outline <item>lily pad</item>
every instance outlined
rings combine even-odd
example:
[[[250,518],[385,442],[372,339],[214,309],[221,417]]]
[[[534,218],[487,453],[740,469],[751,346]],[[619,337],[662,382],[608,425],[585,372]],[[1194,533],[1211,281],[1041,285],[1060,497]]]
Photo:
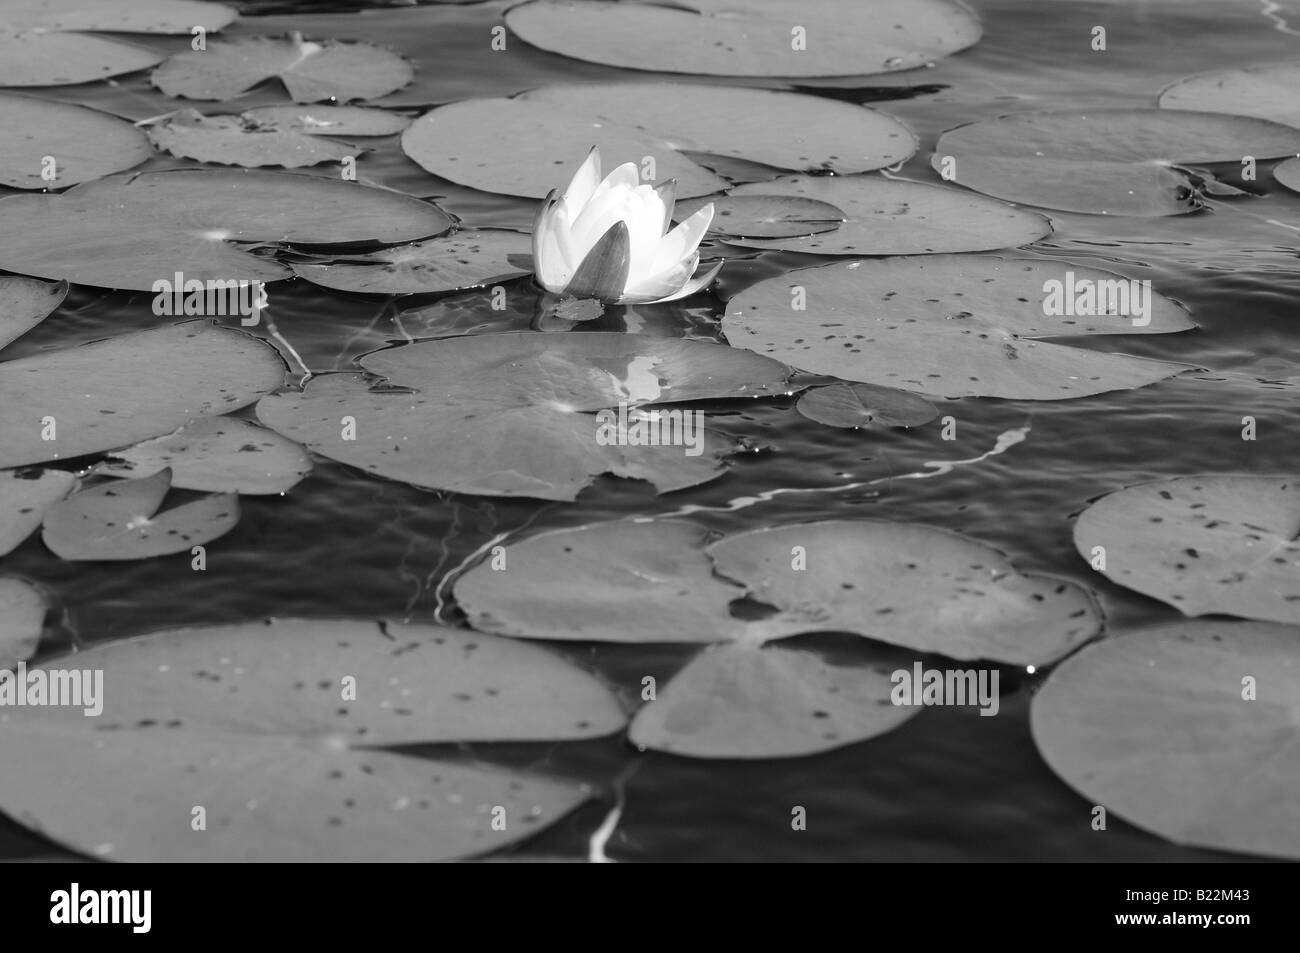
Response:
[[[431,236],[449,228],[452,220],[437,206],[404,194],[316,176],[262,171],[180,170],[108,177],[56,195],[22,195],[0,200],[0,267],[17,272],[104,287],[151,291],[159,280],[173,281],[177,271],[188,281],[270,281],[291,276],[290,268],[270,258],[252,254],[231,243],[337,244],[370,242],[401,243]]]
[[[568,181],[574,161],[590,146],[598,146],[606,169],[628,161],[635,163],[646,180],[676,179],[678,197],[702,196],[726,189],[729,183],[683,153],[700,153],[739,158],[800,171],[822,169],[844,174],[879,169],[904,160],[915,151],[916,141],[908,129],[892,117],[856,105],[789,92],[668,83],[613,83],[541,87],[507,99],[472,99],[437,108],[415,121],[403,136],[403,150],[426,170],[460,184],[488,191],[539,198]],[[772,134],[773,127],[785,130],[779,137]]]
[[[23,542],[41,524],[46,510],[55,503],[64,498],[77,481],[73,474],[58,470],[18,471],[0,471],[0,556],[6,555]]]
[[[1074,533],[1076,548],[1091,563],[1097,546],[1104,547],[1105,567],[1102,571],[1112,581],[1172,605],[1187,616],[1226,614],[1271,621],[1300,624],[1300,478],[1283,476],[1191,476],[1133,486],[1101,497],[1077,518]]]
[[[1300,87],[1300,63],[1280,63],[1207,72],[1188,77],[1169,86],[1160,93],[1158,103],[1161,108],[1179,110],[1194,110],[1254,117],[1300,127],[1300,103],[1296,94]]]
[[[1184,166],[1218,162],[1239,162],[1243,156],[1276,158],[1300,153],[1300,130],[1258,118],[1176,110],[1113,108],[1080,113],[1071,111],[1024,113],[970,123],[945,132],[937,142],[931,165],[941,172],[950,159],[954,181],[985,194],[1041,207],[1093,214],[1157,216],[1187,213],[1202,207],[1197,179],[1213,179],[1207,174],[1193,177]]]
[[[92,31],[163,34],[189,34],[194,26],[201,26],[214,33],[236,20],[237,12],[220,4],[187,0],[0,0],[0,86],[47,86],[86,83],[148,68],[161,61],[165,56],[147,48],[90,35]]]
[[[1177,843],[1300,860],[1300,750],[1295,743],[1297,716],[1300,711],[1300,628],[1255,622],[1199,621],[1146,629],[1101,641],[1060,664],[1033,698],[1031,724],[1035,745],[1054,772],[1086,798],[1146,830]],[[1255,686],[1250,700],[1245,699],[1247,676]]]
[[[679,418],[700,438],[693,454],[684,429],[654,431],[683,439],[677,445],[639,445],[597,441],[602,426],[594,412],[627,402],[629,413],[650,404],[721,398],[755,397],[789,393],[788,368],[774,361],[712,343],[633,334],[512,332],[435,340],[373,353],[360,360],[362,368],[385,379],[385,389],[374,389],[358,374],[331,374],[312,378],[303,392],[272,395],[258,405],[258,416],[269,427],[323,455],[377,475],[426,488],[486,495],[571,500],[596,476],[605,473],[650,481],[661,493],[695,485],[720,475],[733,442],[713,432],[698,433],[696,416]]]
[[[822,0],[814,6],[794,0],[753,0],[740,6],[723,0],[675,0],[671,3],[607,2],[603,0],[535,0],[511,8],[504,19],[510,30],[534,46],[577,59],[625,68],[667,72],[737,76],[822,77],[882,73],[915,68],[975,44],[981,36],[980,20],[967,7],[944,0]]]
[[[706,199],[686,200],[675,205],[673,219],[679,222],[687,218],[705,204],[714,204],[714,214],[708,231],[711,236],[732,240],[745,237],[760,238],[785,238],[812,235],[836,230],[845,220],[845,213],[831,204],[804,197],[788,195],[730,195]]]
[[[325,264],[295,263],[292,267],[297,275],[321,286],[346,291],[382,294],[438,293],[497,284],[532,273],[531,237],[522,233],[500,230],[461,229],[449,235],[412,244],[387,248],[365,255],[333,257]]]
[[[159,512],[171,484],[171,470],[165,469],[149,477],[112,482],[85,489],[49,507],[45,514],[42,538],[46,546],[60,558],[71,561],[117,561],[143,559],[189,551],[193,546],[206,544],[229,532],[239,523],[240,511],[237,494],[215,494]]]
[[[925,424],[939,415],[936,407],[925,399],[905,391],[868,384],[837,384],[808,390],[798,401],[797,410],[805,417],[826,425],[844,428],[857,428],[873,426],[898,427],[915,427]]]
[[[201,322],[192,322],[131,333],[71,349],[43,353],[0,364],[0,469],[101,452],[172,432],[195,417],[227,413],[249,404],[283,384],[285,365],[275,350],[256,337]]]
[[[24,581],[9,577],[0,577],[0,671],[14,668],[18,662],[27,660],[35,653],[43,630],[46,611],[45,601],[39,591]]]
[[[279,79],[295,102],[366,100],[381,97],[408,84],[414,76],[411,64],[399,54],[367,44],[332,41],[312,42],[297,36],[287,38],[249,37],[228,42],[210,43],[205,51],[184,51],[169,58],[151,74],[152,83],[166,95],[198,100],[227,101],[250,92],[255,86],[272,79]]]
[[[154,153],[145,134],[130,123],[108,114],[82,106],[43,99],[0,93],[0,127],[9,131],[0,142],[0,184],[18,189],[37,190],[62,188],[130,168],[148,160]],[[44,178],[47,157],[52,158],[54,179]],[[4,36],[0,31],[0,58],[3,58]]]
[[[1276,180],[1285,187],[1293,191],[1300,192],[1300,158],[1292,158],[1278,164],[1273,168],[1273,175]]]
[[[956,256],[946,259],[905,259],[839,263],[791,272],[759,283],[730,300],[721,328],[732,346],[749,348],[810,372],[948,397],[979,396],[1037,400],[1065,399],[1145,386],[1189,370],[1188,366],[1099,352],[1036,340],[1055,335],[1181,330],[1190,325],[1181,309],[1169,301],[1152,299],[1148,325],[1134,329],[1131,318],[1121,315],[1058,317],[1044,315],[1045,279],[1066,281],[1068,269],[1077,281],[1118,279],[1108,273],[1045,261],[1013,261]]]
[[[272,105],[253,108],[242,113],[242,117],[260,128],[291,131],[311,135],[369,137],[390,135],[400,133],[409,126],[411,120],[406,116],[387,110],[355,106],[319,105]]]
[[[103,672],[103,713],[89,718],[78,708],[11,708],[0,714],[0,760],[32,768],[0,776],[0,810],[79,853],[123,861],[180,862],[439,861],[496,850],[553,823],[588,797],[586,788],[572,782],[488,766],[414,757],[383,750],[388,746],[443,742],[572,740],[610,735],[626,722],[617,700],[593,677],[543,649],[456,629],[374,622],[289,620],[176,630],[90,648],[51,665]],[[207,823],[194,830],[199,807]]]
[[[834,231],[802,237],[765,239],[753,237],[732,237],[731,242],[746,247],[826,255],[904,255],[993,250],[1029,244],[1051,234],[1051,223],[1043,216],[962,191],[915,182],[872,176],[787,176],[771,181],[738,186],[729,194],[733,197],[780,195],[800,196],[822,201],[843,210],[845,220]]]
[[[144,477],[168,468],[172,473],[171,485],[176,488],[223,493],[255,494],[283,494],[303,479],[312,469],[310,458],[302,448],[277,434],[248,421],[230,417],[202,417],[188,423],[172,434],[150,440],[114,453],[111,459],[95,469],[98,474],[123,477]]]
[[[0,275],[0,350],[34,327],[56,310],[65,299],[69,289],[67,282],[44,282],[24,277]]]
[[[251,167],[270,166],[297,168],[338,161],[357,154],[356,147],[296,131],[258,128],[237,116],[205,116],[193,110],[183,110],[149,129],[149,139],[157,148],[179,157],[194,159],[198,161]]]

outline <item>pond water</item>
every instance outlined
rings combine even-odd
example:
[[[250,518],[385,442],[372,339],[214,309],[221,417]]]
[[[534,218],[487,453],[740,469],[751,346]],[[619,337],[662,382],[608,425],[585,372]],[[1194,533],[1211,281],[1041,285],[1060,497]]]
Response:
[[[1062,402],[968,399],[939,406],[962,420],[956,440],[942,441],[935,426],[909,431],[851,431],[817,426],[794,410],[793,400],[704,405],[712,426],[753,444],[724,477],[696,489],[656,497],[649,485],[603,478],[572,504],[443,495],[375,479],[320,457],[311,476],[283,498],[244,498],[241,524],[215,547],[206,574],[192,573],[183,560],[77,564],[59,561],[33,539],[5,559],[4,569],[38,581],[55,595],[65,644],[97,642],[164,626],[300,615],[430,619],[444,611],[437,582],[499,532],[552,529],[697,505],[691,518],[720,533],[830,518],[881,517],[945,526],[1003,549],[1019,568],[1070,577],[1097,590],[1111,631],[1179,619],[1177,611],[1095,576],[1073,549],[1070,518],[1096,496],[1145,479],[1203,473],[1296,473],[1300,468],[1300,266],[1300,197],[1267,180],[1242,184],[1230,168],[1223,175],[1262,194],[1252,199],[1215,200],[1201,213],[1163,218],[1114,218],[1050,212],[1055,232],[1017,255],[1061,258],[1143,280],[1188,306],[1198,331],[1068,342],[1208,368],[1145,388]],[[605,851],[618,860],[1220,860],[1239,856],[1181,847],[1113,818],[1105,834],[1090,830],[1090,804],[1050,772],[1029,738],[1028,703],[1043,675],[1003,669],[1001,717],[981,718],[975,708],[932,708],[880,738],[811,757],[755,762],[704,761],[636,751],[619,737],[581,744],[475,746],[475,753],[498,763],[542,769],[608,790],[623,775],[624,809]],[[1138,0],[1128,3],[974,0],[985,27],[982,42],[927,69],[845,83],[802,82],[803,90],[876,106],[908,124],[922,144],[897,175],[938,183],[928,161],[938,134],[955,125],[1019,110],[1153,105],[1162,87],[1193,72],[1296,58],[1300,51],[1300,4],[1229,0]],[[544,53],[512,38],[505,54],[488,48],[503,3],[354,9],[336,3],[247,3],[231,36],[302,32],[389,45],[416,62],[416,82],[377,104],[421,108],[471,96],[504,95],[549,82],[645,77]],[[272,286],[271,315],[279,332],[313,371],[337,368],[388,341],[527,324],[527,315],[485,318],[481,293],[403,301],[333,292],[296,280]],[[689,308],[605,316],[595,328],[717,340],[722,301],[757,281],[819,258],[732,251],[713,302],[696,298]],[[369,181],[427,197],[471,224],[528,227],[536,204],[461,188],[427,174],[388,140],[361,167]],[[149,295],[75,287],[55,329],[41,326],[5,351],[8,359],[154,324]],[[691,657],[691,647],[568,645],[558,649],[606,676],[632,705],[643,674],[665,680]],[[516,848],[514,856],[583,858],[612,801],[606,795]],[[175,108],[139,74],[76,89],[76,100],[137,120]],[[842,492],[837,486],[925,470],[926,462],[978,458],[1013,428],[1028,428],[1026,438],[1004,452],[929,479],[900,479]],[[0,857],[73,857],[0,818]],[[822,488],[729,508],[728,501],[782,488]],[[1107,51],[1089,47],[1094,25],[1107,26]],[[1258,419],[1258,440],[1241,440],[1242,417]],[[791,831],[795,805],[807,808],[807,831]],[[248,105],[281,101],[277,93],[257,91]],[[184,49],[186,39],[154,38],[162,48]],[[186,164],[158,156],[145,169]],[[66,89],[34,92],[63,99]]]

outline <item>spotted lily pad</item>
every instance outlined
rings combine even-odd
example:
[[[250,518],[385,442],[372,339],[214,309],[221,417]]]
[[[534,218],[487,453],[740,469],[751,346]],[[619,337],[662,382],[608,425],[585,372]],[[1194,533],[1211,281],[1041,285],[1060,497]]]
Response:
[[[0,86],[47,86],[86,83],[152,67],[165,56],[141,46],[90,35],[96,31],[108,32],[188,35],[197,25],[209,32],[218,31],[236,19],[235,11],[220,4],[190,0],[0,0]]]
[[[270,281],[291,276],[289,268],[274,259],[242,250],[233,243],[402,243],[441,233],[451,226],[451,219],[433,204],[403,194],[316,176],[264,171],[180,170],[108,177],[56,195],[22,195],[0,200],[0,267],[21,273],[105,287],[152,291],[157,281],[172,282],[177,271],[188,281]]]
[[[1300,128],[1300,104],[1296,95],[1300,86],[1300,63],[1280,63],[1207,72],[1188,77],[1169,86],[1160,93],[1158,103],[1161,108],[1179,110],[1194,110],[1262,118]]]
[[[4,556],[23,542],[41,523],[47,508],[65,497],[77,480],[73,474],[57,470],[20,471],[6,470],[0,472],[0,556]]]
[[[1122,314],[1058,316],[1046,314],[1046,282],[1055,280],[1074,289],[1079,282],[1122,281],[1118,276],[1061,263],[954,256],[943,260],[892,258],[881,261],[846,262],[792,272],[760,282],[729,301],[722,327],[728,341],[815,373],[949,397],[980,396],[1038,400],[1064,399],[1145,386],[1189,370],[1188,366],[1100,352],[1036,340],[1055,335],[1181,330],[1190,325],[1180,307],[1142,291],[1150,312],[1135,319]],[[1134,328],[1134,320],[1150,322]]]
[[[42,538],[48,548],[64,560],[74,561],[142,559],[188,551],[194,546],[209,543],[235,528],[241,515],[237,494],[216,494],[158,512],[171,484],[171,470],[165,469],[147,477],[113,482],[85,489],[49,507],[45,513]]]
[[[9,577],[0,577],[0,671],[11,669],[19,662],[30,658],[35,652],[43,630],[46,611],[45,600],[37,589],[22,580]]]
[[[387,248],[365,255],[337,256],[324,263],[296,263],[292,266],[298,276],[325,287],[354,292],[388,294],[439,293],[500,283],[531,273],[531,237],[522,233],[500,230],[461,229],[449,235],[412,244]]]
[[[1300,750],[1295,743],[1297,717],[1300,712],[1300,628],[1256,622],[1197,621],[1141,630],[1099,642],[1060,664],[1034,698],[1030,716],[1034,742],[1052,770],[1084,797],[1136,825],[1176,843],[1300,860]]]
[[[1024,113],[975,122],[946,131],[938,140],[931,164],[942,173],[947,165],[955,181],[977,191],[1003,199],[1042,207],[1083,213],[1152,216],[1182,214],[1202,207],[1197,179],[1213,179],[1210,175],[1192,177],[1184,167],[1217,162],[1239,162],[1243,156],[1276,158],[1300,153],[1300,130],[1258,118],[1176,110],[1115,108],[1080,113],[1071,111]]]
[[[1219,613],[1278,622],[1300,623],[1300,477],[1274,476],[1193,476],[1137,485],[1103,496],[1080,515],[1073,531],[1077,549],[1091,563],[1097,556],[1096,547],[1104,547],[1105,568],[1100,570],[1114,582],[1170,604],[1189,617]]]
[[[69,287],[67,282],[45,282],[23,277],[0,275],[0,349],[27,332],[56,310],[66,297]]]
[[[258,128],[299,132],[308,135],[363,137],[386,136],[402,132],[410,123],[409,117],[387,110],[355,106],[318,105],[275,105],[258,107],[245,111],[241,116]]]
[[[149,138],[157,148],[179,157],[194,159],[198,161],[247,167],[276,166],[295,168],[340,161],[349,155],[355,157],[358,150],[352,146],[297,131],[259,128],[238,116],[205,116],[194,110],[182,110],[150,129]]]
[[[256,494],[284,494],[312,470],[310,458],[298,445],[251,422],[231,417],[202,417],[188,423],[172,434],[150,440],[114,453],[110,460],[95,469],[98,474],[126,477],[144,477],[168,468],[172,473],[171,485],[176,488],[223,493]]]
[[[753,397],[788,393],[788,367],[768,359],[711,343],[634,334],[513,332],[437,340],[371,353],[360,361],[362,368],[385,379],[384,389],[374,389],[359,374],[331,374],[312,378],[303,392],[276,394],[260,402],[257,415],[269,427],[321,454],[384,477],[427,488],[486,495],[571,500],[597,475],[608,472],[627,478],[649,480],[661,493],[698,484],[720,475],[733,442],[699,426],[702,413],[676,409],[677,420],[639,429],[636,438],[654,431],[659,445],[632,444],[633,421],[629,419],[619,441],[617,411],[603,422],[595,413],[625,403],[627,412],[651,413],[643,405],[707,399]]]
[[[383,750],[391,746],[441,742],[558,741],[598,737],[620,730],[626,719],[615,698],[589,674],[537,647],[457,629],[374,622],[288,620],[169,631],[87,649],[47,666],[103,672],[103,711],[87,718],[81,708],[0,709],[0,760],[31,767],[0,776],[0,810],[72,850],[113,860],[161,862],[194,861],[437,861],[484,853],[513,843],[553,823],[588,797],[586,788],[572,782],[461,761],[426,759]]]
[[[9,131],[0,142],[0,184],[18,189],[37,190],[62,188],[130,168],[148,160],[153,153],[146,135],[130,123],[103,112],[74,104],[0,93],[0,127]],[[4,35],[0,31],[0,57],[3,57]]]
[[[284,383],[284,363],[275,350],[258,338],[202,322],[191,322],[126,334],[79,347],[42,353],[0,364],[0,469],[101,452],[172,432],[195,417],[227,413],[247,405]]]
[[[709,230],[711,236],[732,240],[736,238],[785,238],[812,235],[836,230],[845,220],[845,213],[831,204],[804,197],[789,195],[730,195],[705,199],[688,200],[675,204],[673,219],[682,222],[705,204],[714,204],[714,213]]]
[[[172,56],[152,73],[152,83],[168,96],[224,102],[238,97],[267,80],[279,79],[295,102],[366,100],[381,97],[408,84],[414,75],[410,62],[398,54],[368,44],[331,41],[312,42],[295,35],[289,38],[247,37],[228,42],[210,43],[206,50],[185,52]]]
[[[1293,191],[1300,192],[1300,158],[1292,158],[1278,164],[1273,168],[1273,175],[1276,180],[1285,187]]]
[[[739,5],[722,0],[675,0],[671,3],[613,2],[606,0],[535,0],[512,7],[505,16],[509,29],[534,46],[577,59],[625,68],[665,72],[740,76],[821,77],[882,73],[915,68],[975,44],[982,34],[979,20],[967,7],[944,0],[822,0],[814,6],[794,0],[755,0]]]
[[[856,428],[873,426],[900,427],[917,427],[939,416],[935,406],[923,398],[905,391],[868,384],[837,384],[808,390],[799,400],[797,408],[802,415],[823,424],[845,428]]]

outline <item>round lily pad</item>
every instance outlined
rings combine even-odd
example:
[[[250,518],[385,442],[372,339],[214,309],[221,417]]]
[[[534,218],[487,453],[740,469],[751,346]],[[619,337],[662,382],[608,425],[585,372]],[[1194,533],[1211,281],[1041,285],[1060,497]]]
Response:
[[[206,162],[250,167],[273,166],[296,168],[338,161],[358,153],[356,147],[296,131],[258,128],[238,116],[205,116],[193,110],[183,110],[149,129],[149,139],[159,149],[180,157]]]
[[[797,406],[799,413],[822,424],[845,428],[857,428],[873,426],[900,427],[917,427],[939,416],[936,407],[925,399],[905,391],[868,384],[836,384],[809,390],[801,396]]]
[[[22,580],[10,577],[0,577],[0,672],[14,668],[18,662],[27,660],[35,653],[43,630],[46,611],[45,600],[38,590]]]
[[[1300,105],[1296,93],[1300,86],[1300,63],[1279,63],[1214,71],[1194,75],[1171,84],[1160,93],[1158,103],[1162,109],[1193,110],[1255,117],[1300,127]]]
[[[0,275],[0,349],[27,332],[56,310],[66,297],[69,289],[67,282],[46,282],[19,276]]]
[[[709,230],[712,236],[732,240],[736,238],[785,238],[812,235],[836,230],[845,220],[845,212],[828,203],[800,196],[786,195],[730,195],[706,199],[687,200],[676,204],[673,219],[681,222],[706,204],[714,204],[714,213]]]
[[[6,555],[23,542],[41,524],[46,510],[65,496],[76,482],[76,477],[68,472],[56,470],[2,470],[0,474],[0,556]]]
[[[0,184],[13,188],[32,190],[59,189],[136,166],[153,156],[153,151],[145,134],[130,123],[100,111],[77,105],[8,94],[0,94],[0,127],[9,131],[0,141]],[[0,58],[3,54],[3,36],[0,32]]]

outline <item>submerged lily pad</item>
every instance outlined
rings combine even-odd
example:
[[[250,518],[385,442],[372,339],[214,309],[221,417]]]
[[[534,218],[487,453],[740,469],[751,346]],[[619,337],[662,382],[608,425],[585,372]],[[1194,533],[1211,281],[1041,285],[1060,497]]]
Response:
[[[371,137],[392,135],[403,131],[411,122],[408,117],[388,110],[354,106],[322,105],[273,105],[253,108],[241,114],[243,118],[264,129],[289,130],[308,135]]]
[[[249,421],[228,417],[198,417],[171,434],[153,439],[114,453],[110,460],[95,469],[98,474],[126,477],[144,477],[168,468],[172,473],[171,485],[176,488],[223,493],[256,494],[284,494],[312,470],[310,458],[298,445]]]
[[[665,72],[738,76],[823,77],[882,73],[915,68],[975,44],[981,36],[980,20],[967,7],[944,0],[822,0],[813,6],[798,0],[752,0],[740,5],[721,0],[676,0],[670,3],[610,2],[603,0],[535,0],[512,7],[504,17],[509,29],[534,46],[577,59],[620,67]]]
[[[172,432],[195,417],[227,413],[247,405],[283,384],[285,366],[275,349],[256,337],[200,321],[130,333],[74,348],[43,353],[0,364],[0,469],[101,452]]]
[[[738,186],[729,194],[733,197],[780,195],[800,196],[822,201],[843,210],[845,220],[834,231],[802,237],[766,239],[746,236],[728,239],[733,243],[747,247],[827,255],[904,255],[991,250],[1026,245],[1051,234],[1051,223],[1043,216],[962,191],[915,182],[866,175],[862,176],[789,176],[770,181]]]
[[[1018,261],[965,256],[838,263],[790,272],[750,287],[730,301],[721,327],[732,346],[746,347],[811,372],[948,397],[977,396],[1040,400],[1066,399],[1149,385],[1191,369],[1181,365],[1089,350],[1036,340],[1054,335],[1176,331],[1192,326],[1176,303],[1142,292],[1151,305],[1146,325],[1135,327],[1132,318],[1119,314],[1056,316],[1045,314],[1046,282],[1128,282],[1108,273],[1051,261]]]
[[[533,834],[586,800],[588,790],[574,783],[496,767],[414,757],[383,750],[389,746],[444,742],[574,740],[610,735],[626,722],[620,705],[596,679],[543,649],[458,629],[373,622],[288,620],[175,630],[94,647],[48,665],[103,672],[103,714],[86,718],[81,708],[5,708],[0,713],[0,761],[31,766],[30,770],[0,772],[0,809],[57,842],[85,854],[123,861],[440,861],[491,851]],[[207,823],[194,830],[198,807]]]
[[[1054,772],[1079,793],[1136,825],[1176,843],[1300,860],[1300,751],[1295,742],[1300,702],[1300,628],[1254,622],[1200,621],[1147,629],[1104,640],[1061,663],[1034,697],[1030,718],[1035,745]],[[1247,676],[1254,690],[1247,699]]]
[[[805,417],[826,425],[847,428],[860,428],[874,425],[892,427],[917,427],[939,416],[936,407],[925,399],[905,391],[868,384],[836,384],[810,390],[801,396],[796,409]]]
[[[1112,581],[1172,605],[1188,617],[1219,613],[1272,621],[1300,624],[1300,478],[1280,476],[1191,476],[1133,486],[1101,497],[1077,518],[1074,533],[1076,548],[1091,563],[1097,546],[1104,547],[1105,568],[1101,570]]]
[[[228,42],[210,43],[206,50],[181,52],[169,58],[151,74],[152,83],[166,95],[199,100],[226,101],[241,96],[266,80],[279,79],[295,102],[364,100],[383,96],[408,84],[414,76],[411,64],[399,54],[367,44],[331,41],[311,42],[296,36],[287,38],[247,37]]]
[[[412,244],[382,249],[365,255],[335,256],[325,264],[295,263],[292,267],[298,276],[324,287],[353,292],[389,294],[440,293],[495,284],[530,274],[532,270],[531,237],[522,233],[500,230],[461,229],[449,235]]]
[[[805,197],[789,195],[729,195],[719,197],[683,201],[676,204],[673,214],[674,221],[683,221],[706,204],[714,205],[714,214],[709,229],[709,235],[732,240],[745,237],[760,238],[785,238],[819,234],[837,229],[845,220],[845,213],[833,205]]]
[[[544,86],[506,99],[472,99],[437,108],[414,122],[402,138],[404,152],[428,171],[460,184],[487,191],[540,198],[566,183],[581,152],[592,145],[599,146],[606,169],[625,162],[636,163],[646,181],[676,179],[678,197],[702,196],[726,189],[729,184],[683,152],[742,158],[796,171],[823,169],[845,174],[882,168],[904,160],[915,151],[916,141],[908,129],[892,117],[852,104],[795,93],[716,86],[661,83]],[[778,137],[771,134],[776,126],[786,131]]]
[[[8,577],[0,577],[0,671],[11,669],[19,662],[29,659],[35,652],[43,630],[46,608],[44,599],[38,590],[22,580]]]
[[[64,560],[74,561],[143,559],[189,551],[193,546],[206,544],[232,530],[239,523],[240,511],[237,494],[217,494],[158,512],[171,484],[171,470],[165,469],[147,477],[113,482],[85,489],[47,508],[41,537],[48,548]]]
[[[1161,108],[1177,110],[1196,110],[1261,118],[1300,128],[1300,63],[1280,63],[1207,72],[1188,77],[1169,86],[1160,93],[1158,103]]]
[[[0,141],[0,185],[29,190],[58,189],[127,169],[146,161],[153,153],[146,135],[130,123],[109,114],[78,105],[0,93],[0,127],[8,131]],[[53,159],[53,179],[44,178],[47,157]],[[0,32],[0,59],[3,55],[3,36]]]
[[[303,392],[272,395],[258,405],[258,416],[269,427],[323,455],[378,475],[427,488],[486,495],[571,500],[596,476],[605,473],[650,481],[661,493],[695,485],[718,476],[733,443],[725,437],[697,429],[698,418],[683,410],[679,423],[690,426],[698,446],[600,443],[601,424],[594,412],[626,402],[634,412],[640,405],[720,398],[754,397],[788,393],[788,368],[774,361],[712,343],[633,334],[512,332],[436,340],[375,352],[361,359],[361,367],[385,379],[385,389],[374,389],[358,374],[329,374],[311,379]],[[680,427],[671,432],[684,439],[690,436]]]
[[[179,271],[185,280],[270,281],[291,276],[290,269],[271,258],[250,254],[232,242],[325,244],[370,242],[399,243],[428,237],[449,229],[452,220],[436,205],[399,193],[316,176],[264,171],[178,170],[108,177],[56,195],[22,195],[0,200],[0,267],[21,273],[105,287],[152,291],[159,280],[171,282]]]
[[[1181,167],[1216,162],[1239,162],[1244,155],[1270,159],[1300,153],[1300,130],[1258,118],[1176,110],[1113,108],[1080,113],[1069,111],[1025,113],[974,122],[945,132],[936,144],[932,165],[941,172],[950,159],[954,181],[977,191],[1003,199],[1047,208],[1086,213],[1149,216],[1183,214],[1201,207],[1197,181]]]
[[[357,153],[356,147],[291,130],[258,128],[238,116],[205,116],[194,110],[182,110],[149,130],[149,138],[155,146],[176,156],[200,161],[249,167],[274,166],[297,168],[338,161]]]
[[[147,48],[90,35],[92,31],[188,35],[196,25],[214,33],[236,20],[236,11],[220,4],[187,0],[0,0],[0,86],[44,86],[86,83],[148,68],[164,59],[164,55]]]
[[[66,281],[51,283],[24,277],[0,275],[0,350],[37,325],[57,309],[67,296],[69,287]]]
[[[57,470],[46,470],[21,472],[6,470],[0,472],[0,556],[4,556],[23,542],[41,524],[46,510],[65,496],[77,481],[73,474]]]
[[[1300,158],[1292,158],[1278,164],[1273,168],[1273,175],[1276,180],[1285,187],[1293,191],[1300,192]]]

